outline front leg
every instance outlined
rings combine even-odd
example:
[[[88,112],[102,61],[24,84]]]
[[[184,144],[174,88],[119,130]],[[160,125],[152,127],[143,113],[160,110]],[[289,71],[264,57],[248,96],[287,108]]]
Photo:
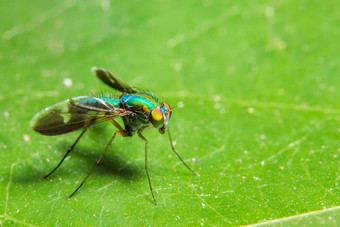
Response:
[[[148,171],[147,162],[147,148],[148,140],[141,134],[142,133],[140,132],[144,130],[144,128],[142,128],[137,131],[138,136],[145,142],[145,169],[148,179],[150,189],[153,199],[155,203],[156,206],[157,204],[157,202],[154,195],[150,179]]]

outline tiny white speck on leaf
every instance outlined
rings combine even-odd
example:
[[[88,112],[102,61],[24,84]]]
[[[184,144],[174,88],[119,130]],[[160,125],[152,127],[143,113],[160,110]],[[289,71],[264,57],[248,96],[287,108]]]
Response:
[[[184,102],[180,101],[181,102],[178,102],[176,106],[179,108],[183,108],[184,106]]]
[[[206,205],[203,203],[202,202],[202,206],[204,209]]]
[[[219,102],[221,99],[222,98],[218,95],[215,95],[213,98],[214,103],[215,102]]]
[[[265,9],[265,16],[269,19],[273,18],[274,14],[275,16],[275,11],[274,7],[270,6],[267,6]]]
[[[73,83],[71,79],[69,78],[65,78],[63,81],[63,85],[67,88],[71,88]]]
[[[278,116],[280,115],[280,111],[276,109],[275,108],[274,113],[277,117]]]
[[[23,137],[24,141],[28,142],[30,139],[28,135],[24,134]]]
[[[255,111],[256,110],[252,107],[249,107],[247,110],[247,111],[249,114],[253,114]]]
[[[9,118],[9,112],[4,112],[4,116],[5,120],[8,120]],[[339,130],[340,132],[340,127]]]
[[[178,62],[174,64],[174,69],[176,72],[180,72],[182,70],[183,66],[181,62]]]
[[[109,11],[110,7],[111,7],[111,3],[110,0],[102,0],[101,2],[101,6],[104,12],[105,11]]]
[[[254,180],[258,181],[262,180],[261,179],[255,176],[253,176]]]

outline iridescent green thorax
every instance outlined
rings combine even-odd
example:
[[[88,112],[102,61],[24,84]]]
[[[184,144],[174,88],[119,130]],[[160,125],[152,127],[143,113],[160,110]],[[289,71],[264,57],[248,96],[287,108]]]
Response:
[[[143,127],[149,127],[150,125],[149,116],[152,109],[159,107],[159,105],[158,101],[155,97],[150,94],[143,92],[138,92],[138,93],[123,95],[120,100],[121,104],[120,103],[121,107],[134,112],[137,116],[129,116],[123,117],[124,124],[127,131],[131,134]]]
[[[140,93],[130,94],[122,96],[120,100],[123,106],[137,111],[141,111],[146,115],[148,115],[152,109],[158,107],[159,105],[158,100],[150,94],[149,94],[142,92]]]

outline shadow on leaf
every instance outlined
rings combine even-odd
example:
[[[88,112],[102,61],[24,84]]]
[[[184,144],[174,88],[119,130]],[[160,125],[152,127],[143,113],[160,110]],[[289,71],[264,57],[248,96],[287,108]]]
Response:
[[[46,180],[59,177],[68,178],[76,178],[77,181],[83,180],[92,168],[97,160],[100,156],[104,148],[89,149],[82,146],[77,146],[69,155],[59,168],[49,177]],[[97,174],[102,175],[106,174],[115,176],[126,181],[130,181],[142,177],[142,169],[124,159],[118,154],[114,154],[114,148],[111,144],[111,146],[99,164],[95,169],[92,174],[93,175]],[[59,145],[55,145],[61,156],[56,160],[51,160],[47,168],[39,166],[35,168],[33,163],[21,166],[19,173],[14,175],[13,180],[15,182],[23,184],[42,181],[43,176],[56,167],[59,162],[70,146],[63,143]],[[71,161],[74,166],[70,167]]]

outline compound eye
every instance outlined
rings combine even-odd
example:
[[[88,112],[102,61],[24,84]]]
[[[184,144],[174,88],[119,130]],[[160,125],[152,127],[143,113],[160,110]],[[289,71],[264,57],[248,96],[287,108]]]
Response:
[[[155,108],[151,110],[150,115],[150,121],[155,128],[161,128],[164,124],[164,120],[162,111],[158,108]]]
[[[171,116],[172,111],[170,106],[168,106],[170,105],[164,102],[162,104],[164,109],[165,108],[166,109],[165,114],[170,117],[169,118],[170,120]]]

